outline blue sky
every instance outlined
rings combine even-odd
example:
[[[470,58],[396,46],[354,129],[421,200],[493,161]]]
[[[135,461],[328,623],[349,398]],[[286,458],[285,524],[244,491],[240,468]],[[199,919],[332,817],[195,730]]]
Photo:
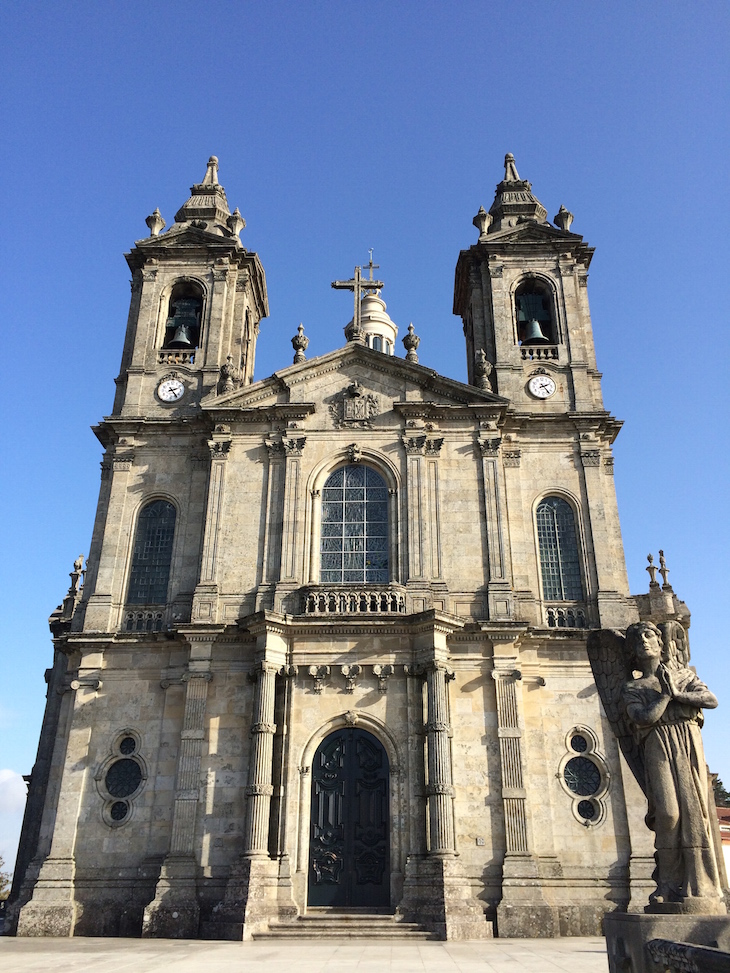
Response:
[[[149,3],[5,3],[0,11],[5,231],[0,242],[3,277],[3,540],[3,672],[0,684],[0,854],[12,859],[23,789],[18,777],[32,768],[44,701],[43,671],[52,661],[46,618],[65,593],[74,557],[88,548],[98,489],[101,449],[88,427],[110,412],[128,308],[130,278],[122,254],[148,232],[143,219],[158,205],[169,224],[214,153],[229,200],[247,219],[243,244],[259,253],[267,274],[271,315],[262,325],[255,372],[258,379],[291,362],[291,338],[301,320],[310,339],[309,358],[339,346],[352,308],[348,297],[329,288],[374,250],[389,312],[402,331],[414,321],[421,362],[462,381],[467,369],[460,321],[452,315],[453,274],[458,252],[477,240],[471,220],[481,204],[489,208],[507,150],[552,217],[562,203],[576,215],[572,228],[596,248],[588,291],[606,406],[626,424],[616,444],[616,479],[632,593],[647,591],[646,554],[664,547],[675,590],[690,606],[693,662],[722,703],[707,719],[705,739],[709,764],[730,784],[728,613],[728,299],[728,57],[730,9],[724,2],[399,2],[159,2]]]

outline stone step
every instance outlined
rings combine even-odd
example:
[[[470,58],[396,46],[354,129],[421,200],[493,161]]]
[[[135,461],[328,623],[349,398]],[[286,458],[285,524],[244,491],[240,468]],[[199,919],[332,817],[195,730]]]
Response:
[[[253,939],[364,939],[433,940],[438,937],[417,923],[397,921],[393,915],[335,912],[324,911],[317,913],[310,913],[289,921],[272,920],[267,930],[255,934]]]

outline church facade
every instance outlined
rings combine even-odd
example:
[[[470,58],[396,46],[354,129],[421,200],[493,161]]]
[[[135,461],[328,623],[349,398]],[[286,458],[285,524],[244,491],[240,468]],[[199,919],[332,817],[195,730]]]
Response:
[[[595,689],[585,647],[591,628],[624,628],[651,607],[629,595],[613,479],[612,445],[621,425],[603,407],[586,292],[592,249],[571,229],[572,215],[562,207],[552,222],[509,156],[492,207],[473,218],[479,238],[457,257],[454,302],[465,336],[469,383],[453,381],[418,363],[418,337],[409,329],[402,358],[373,267],[335,285],[354,291],[354,313],[343,347],[308,361],[303,331],[293,338],[294,363],[262,381],[252,381],[259,323],[268,313],[265,273],[258,256],[241,245],[242,216],[230,211],[214,159],[167,231],[158,210],[146,220],[151,232],[128,253],[133,293],[113,412],[94,429],[104,449],[100,497],[86,570],[76,563],[68,596],[51,618],[55,655],[39,752],[31,783],[11,910],[19,935],[130,935],[243,939],[292,925],[313,914],[387,914],[444,938],[596,934],[605,912],[643,905],[651,885],[652,849],[641,792],[622,762]],[[679,617],[685,609],[664,592],[664,610]]]

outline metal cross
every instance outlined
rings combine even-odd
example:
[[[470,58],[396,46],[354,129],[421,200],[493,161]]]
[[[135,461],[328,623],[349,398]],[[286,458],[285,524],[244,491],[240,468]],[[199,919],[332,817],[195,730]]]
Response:
[[[370,280],[362,277],[362,267],[356,266],[354,270],[354,277],[349,280],[338,280],[331,282],[332,289],[347,289],[353,291],[354,295],[353,335],[357,341],[362,332],[361,325],[361,297],[363,292],[380,290],[385,284],[381,281],[373,280],[371,271],[379,266],[372,263],[372,251],[370,251]]]

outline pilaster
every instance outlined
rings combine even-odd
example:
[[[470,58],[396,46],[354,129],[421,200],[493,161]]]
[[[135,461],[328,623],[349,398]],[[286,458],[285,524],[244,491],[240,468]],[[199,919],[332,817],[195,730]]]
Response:
[[[200,796],[200,772],[208,690],[211,678],[210,665],[213,646],[220,629],[203,631],[188,631],[184,633],[190,645],[189,669],[181,676],[185,687],[185,703],[178,756],[170,847],[162,867],[154,898],[144,911],[142,936],[152,938],[197,938],[200,912],[197,895],[198,864],[195,845],[197,812]]]
[[[503,490],[500,481],[500,470],[499,459],[501,439],[493,434],[497,431],[494,428],[478,439],[478,446],[481,459],[487,553],[486,571],[488,599],[488,616],[490,620],[507,620],[513,617],[514,609],[509,561],[509,552],[504,535],[505,531],[506,511],[503,507]]]
[[[557,911],[547,902],[542,891],[537,859],[532,850],[531,831],[526,801],[524,740],[524,723],[522,715],[521,674],[518,668],[518,647],[511,642],[495,644],[493,676],[495,683],[502,794],[505,834],[505,855],[503,864],[502,899],[497,908],[498,935],[505,937],[523,936],[528,929],[532,936],[552,937],[560,934]]]
[[[218,604],[218,553],[224,495],[227,460],[232,441],[229,435],[225,433],[215,433],[208,443],[210,453],[210,468],[199,580],[193,595],[192,620],[207,623],[217,622]]]

